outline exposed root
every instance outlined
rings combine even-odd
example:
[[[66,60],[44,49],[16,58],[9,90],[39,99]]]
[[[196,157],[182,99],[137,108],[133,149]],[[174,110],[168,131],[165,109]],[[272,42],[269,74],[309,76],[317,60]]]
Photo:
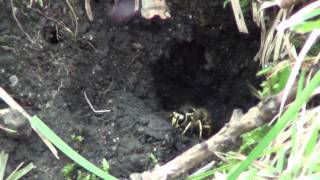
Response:
[[[68,6],[70,9],[73,15],[75,20],[75,24],[74,37],[76,37],[78,33],[78,18],[74,10],[74,9],[71,4],[69,0],[66,0],[66,2],[68,5]]]
[[[31,7],[30,9],[31,9],[36,12],[40,15],[44,16],[44,17],[60,26],[64,28],[67,32],[71,34],[76,34],[74,33],[73,33],[71,29],[65,25],[62,21],[55,19],[51,17],[50,17],[44,13],[37,9]]]
[[[25,31],[16,15],[17,11],[17,9],[14,5],[13,0],[9,1],[11,2],[12,15],[20,30],[26,37],[31,44],[35,44],[41,49],[44,47],[38,43],[36,43],[26,31]]]
[[[107,109],[100,110],[96,110],[91,103],[88,97],[87,96],[86,92],[84,92],[84,96],[88,104],[92,111],[96,113],[100,113],[111,112],[111,110]]]

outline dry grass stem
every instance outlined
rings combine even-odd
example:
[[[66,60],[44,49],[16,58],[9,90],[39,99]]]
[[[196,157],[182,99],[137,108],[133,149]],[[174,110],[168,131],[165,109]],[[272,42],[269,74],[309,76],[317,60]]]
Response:
[[[94,19],[91,7],[91,0],[85,0],[85,8],[87,16],[89,20],[89,21],[93,21]]]
[[[84,92],[84,96],[88,104],[92,111],[96,113],[101,113],[110,112],[112,111],[108,109],[100,110],[96,110],[91,103],[88,97],[87,96],[86,92]]]
[[[249,33],[244,18],[241,8],[239,0],[231,0],[231,3],[233,12],[237,25],[239,32],[245,33]]]

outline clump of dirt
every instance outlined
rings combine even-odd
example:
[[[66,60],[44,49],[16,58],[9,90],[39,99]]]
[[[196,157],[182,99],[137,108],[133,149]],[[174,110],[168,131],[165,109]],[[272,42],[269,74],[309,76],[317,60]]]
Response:
[[[72,5],[78,18],[76,22],[69,7],[65,1],[51,1],[43,7],[27,8],[26,2],[13,5],[17,7],[16,20],[12,16],[10,1],[0,1],[0,83],[30,114],[36,114],[64,140],[92,162],[98,165],[104,157],[109,161],[112,174],[118,177],[126,177],[133,172],[140,172],[152,166],[151,153],[162,163],[168,161],[198,141],[198,139],[182,135],[167,122],[168,114],[186,104],[203,107],[209,110],[213,116],[215,132],[228,120],[234,108],[241,108],[245,110],[257,101],[251,94],[245,82],[247,80],[256,86],[257,82],[255,75],[259,65],[253,61],[259,42],[255,29],[251,29],[252,34],[246,35],[238,34],[230,8],[223,9],[219,1],[185,1],[173,0],[167,3],[171,11],[172,18],[167,20],[135,18],[125,23],[114,22],[109,18],[105,1],[91,1],[95,19],[92,23],[87,20],[82,1],[75,1]],[[0,134],[0,149],[10,153],[10,161],[6,172],[12,171],[15,166],[22,161],[34,162],[37,167],[26,179],[63,179],[61,169],[69,160],[61,154],[61,160],[56,160],[46,147],[36,135],[27,140],[12,140]],[[112,112],[96,113],[90,109],[84,93],[96,109],[110,109]],[[79,144],[71,140],[71,134],[81,134],[85,140]],[[17,76],[18,82],[10,82],[11,76]],[[71,35],[66,28],[72,31],[76,36]]]

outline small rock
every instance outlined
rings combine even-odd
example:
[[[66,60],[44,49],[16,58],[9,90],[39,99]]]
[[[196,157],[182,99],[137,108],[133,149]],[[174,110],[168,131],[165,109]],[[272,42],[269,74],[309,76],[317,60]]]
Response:
[[[18,84],[19,80],[17,76],[15,75],[11,75],[9,78],[11,88],[12,87],[14,87]]]

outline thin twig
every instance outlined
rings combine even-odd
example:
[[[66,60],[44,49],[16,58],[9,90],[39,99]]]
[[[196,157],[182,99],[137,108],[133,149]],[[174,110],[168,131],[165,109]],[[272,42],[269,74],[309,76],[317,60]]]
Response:
[[[30,9],[31,9],[39,14],[43,16],[49,20],[53,21],[53,22],[62,27],[69,33],[72,34],[74,34],[71,29],[66,26],[65,23],[59,20],[53,18],[49,16],[37,9],[31,7]]]
[[[87,96],[86,92],[84,90],[84,96],[88,104],[92,111],[96,113],[101,113],[110,112],[112,111],[108,109],[102,110],[96,110],[91,103]]]
[[[73,7],[72,6],[69,0],[66,0],[67,3],[69,8],[70,8],[71,11],[74,17],[75,21],[75,28],[74,35],[76,38],[78,31],[78,17],[77,17]]]
[[[94,19],[91,7],[91,0],[85,0],[85,8],[87,16],[89,20],[89,21],[93,21]]]
[[[42,48],[40,49],[44,48],[39,44],[34,41],[27,32],[24,31],[24,29],[21,24],[19,20],[16,15],[17,9],[18,8],[14,7],[14,5],[13,0],[9,1],[11,2],[12,15],[18,26],[20,30],[27,38],[31,44],[36,44],[40,47],[38,48]]]
[[[17,131],[6,127],[0,124],[0,129],[1,129],[6,132],[12,134],[18,133],[17,132]]]

